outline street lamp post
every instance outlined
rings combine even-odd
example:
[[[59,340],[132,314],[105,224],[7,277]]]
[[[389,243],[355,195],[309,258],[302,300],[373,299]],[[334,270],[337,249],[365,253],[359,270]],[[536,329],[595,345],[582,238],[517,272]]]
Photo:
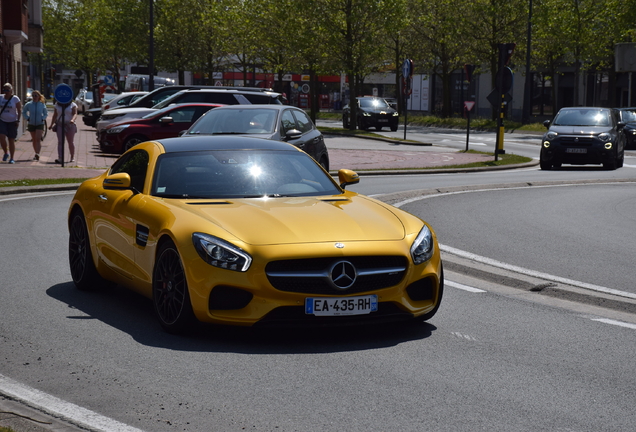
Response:
[[[531,115],[532,109],[532,82],[530,69],[531,57],[531,43],[532,21],[532,14],[533,4],[532,0],[529,0],[528,27],[527,25],[527,40],[526,63],[525,76],[524,99],[522,122],[527,123]]]
[[[153,6],[154,0],[149,0],[149,67],[149,79],[148,88],[150,92],[154,90],[154,34],[154,10]]]

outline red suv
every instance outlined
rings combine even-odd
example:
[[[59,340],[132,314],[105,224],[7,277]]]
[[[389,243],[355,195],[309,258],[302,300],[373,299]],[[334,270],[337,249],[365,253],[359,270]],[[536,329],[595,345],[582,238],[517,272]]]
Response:
[[[149,114],[140,119],[131,119],[110,125],[102,130],[98,138],[101,152],[109,153],[122,153],[140,142],[178,136],[180,132],[187,130],[200,117],[209,110],[224,105],[220,104],[198,103],[172,105]]]

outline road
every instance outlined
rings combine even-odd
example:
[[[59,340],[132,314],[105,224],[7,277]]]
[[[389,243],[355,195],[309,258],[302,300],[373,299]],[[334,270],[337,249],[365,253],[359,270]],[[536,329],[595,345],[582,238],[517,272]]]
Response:
[[[150,302],[119,288],[91,293],[79,292],[71,284],[66,255],[67,231],[65,221],[70,193],[46,196],[0,198],[3,237],[0,301],[0,375],[113,421],[103,430],[188,431],[398,431],[619,431],[636,429],[636,363],[636,326],[633,314],[544,296],[506,284],[451,270],[450,260],[445,297],[439,312],[428,324],[311,331],[257,331],[202,326],[187,338],[163,334],[153,316]],[[410,176],[367,176],[354,188],[384,199],[397,191],[449,188],[464,190],[484,185],[488,190],[506,184],[526,184],[526,188],[436,196],[400,205],[430,221],[445,245],[551,272],[567,269],[565,275],[605,284],[610,260],[633,251],[628,235],[635,199],[631,183],[533,188],[529,184],[600,179],[610,182],[633,178],[636,171],[629,167],[609,172],[588,168],[543,172],[536,169],[492,173]],[[629,266],[608,285],[623,289],[634,271]],[[543,267],[552,258],[553,268]]]

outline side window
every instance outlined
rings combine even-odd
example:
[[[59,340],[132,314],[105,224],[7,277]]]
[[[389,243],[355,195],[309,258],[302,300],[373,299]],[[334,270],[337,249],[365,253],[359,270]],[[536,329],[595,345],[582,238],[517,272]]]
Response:
[[[176,109],[172,111],[170,115],[173,119],[173,123],[188,123],[192,122],[197,107],[185,107],[187,108]]]
[[[282,115],[281,120],[281,131],[284,136],[289,130],[297,128],[296,127],[295,120],[291,111],[289,110],[285,110]]]
[[[266,95],[260,94],[244,93],[243,95],[250,103],[255,104],[268,104],[275,103],[271,97]]]
[[[110,174],[127,173],[131,176],[131,185],[139,191],[142,191],[144,186],[149,160],[149,154],[144,150],[137,150],[126,154],[116,161],[111,168]]]
[[[308,132],[313,129],[313,124],[311,120],[304,111],[294,110],[294,115],[297,122],[298,128],[303,134]]]

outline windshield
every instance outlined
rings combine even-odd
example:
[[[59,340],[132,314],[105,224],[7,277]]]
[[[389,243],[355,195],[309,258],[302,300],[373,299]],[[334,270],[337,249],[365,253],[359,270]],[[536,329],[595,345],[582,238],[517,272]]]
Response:
[[[384,99],[376,98],[361,98],[360,100],[359,98],[360,107],[367,108],[375,108],[377,109],[390,108],[386,101]]]
[[[592,109],[561,109],[552,123],[556,126],[610,126],[610,119],[609,117],[610,113],[608,110]]]
[[[161,116],[163,116],[163,114],[175,108],[174,106],[170,106],[159,110],[154,110],[151,112],[147,114],[142,117],[144,119],[150,118],[158,115]]]
[[[304,153],[292,150],[288,151],[260,150],[217,150],[213,151],[181,152],[163,154],[157,161],[151,194],[161,197],[172,198],[188,198],[221,199],[234,198],[308,196],[334,195],[342,193],[334,182],[317,164],[311,157]]]
[[[257,109],[216,109],[212,110],[202,117],[188,130],[187,134],[273,134],[275,130],[278,111],[266,108],[261,108]]]
[[[632,122],[636,122],[636,110],[621,110],[621,120],[626,123]]]

